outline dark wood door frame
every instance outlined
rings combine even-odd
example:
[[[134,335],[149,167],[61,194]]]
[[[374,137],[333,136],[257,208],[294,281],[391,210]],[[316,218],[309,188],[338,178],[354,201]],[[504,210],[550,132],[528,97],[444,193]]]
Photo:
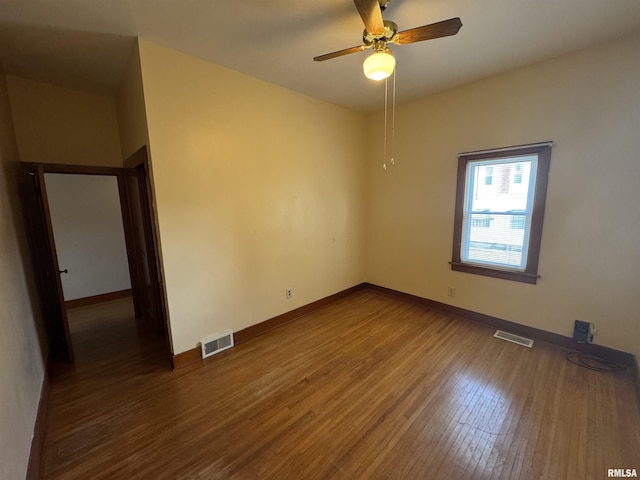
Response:
[[[124,161],[124,176],[126,203],[129,210],[125,216],[129,224],[129,247],[136,266],[132,281],[132,289],[140,291],[136,301],[136,313],[138,317],[148,315],[148,309],[145,304],[151,299],[153,312],[151,321],[155,322],[153,326],[166,340],[167,351],[171,353],[170,334],[166,304],[166,299],[161,264],[153,191],[147,147],[143,146],[132,155]],[[141,239],[143,243],[146,253],[145,257],[148,262],[148,273],[152,279],[150,293],[145,283],[144,274],[142,270],[143,262],[138,256],[138,243]],[[137,229],[134,223],[137,216],[134,211],[134,206],[140,207],[142,212],[142,224]],[[128,179],[132,180],[134,176],[137,180],[138,188],[136,192],[130,191],[130,185],[126,183]],[[139,229],[142,233],[143,239],[135,238]],[[137,199],[130,198],[137,193]]]
[[[54,238],[44,174],[44,167],[40,164],[23,164],[20,180],[21,193],[26,225],[35,273],[43,317],[50,353],[55,358],[61,357],[71,362],[75,360],[63,295],[60,271]]]
[[[128,260],[134,300],[134,304],[138,303],[136,297],[140,295],[140,291],[136,291],[135,285],[139,285],[139,280],[134,273],[138,271],[136,264],[136,259],[133,237],[130,201],[125,183],[125,168],[21,162],[25,170],[33,175],[39,176],[40,185],[44,186],[44,173],[115,176],[117,179]],[[164,291],[159,260],[159,251],[153,209],[154,202],[150,183],[148,158],[146,154],[146,147],[143,147],[124,163],[126,168],[139,168],[145,172],[145,202],[149,207],[145,212],[145,221],[149,226],[149,236],[147,240],[154,254],[150,259],[153,269],[156,274],[152,280],[157,291],[158,311],[163,328],[157,331],[165,338],[167,349],[167,357],[171,357],[170,343]],[[51,221],[46,190],[43,188],[42,213],[45,223],[49,225],[51,234],[48,240],[50,247],[46,255],[50,256],[53,265],[57,265],[57,258],[51,226]],[[64,327],[69,350],[68,359],[73,362],[73,353],[64,303],[60,283],[58,296],[63,316]],[[136,307],[136,317],[140,318],[142,314]],[[50,292],[40,292],[42,296],[50,296]]]

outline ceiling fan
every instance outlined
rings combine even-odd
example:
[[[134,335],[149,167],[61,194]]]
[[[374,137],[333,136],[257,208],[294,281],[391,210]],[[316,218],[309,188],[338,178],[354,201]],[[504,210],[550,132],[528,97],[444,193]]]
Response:
[[[462,25],[461,21],[458,17],[431,24],[402,31],[398,31],[398,27],[393,21],[383,20],[382,13],[386,8],[390,0],[353,0],[366,28],[363,33],[363,45],[353,47],[314,57],[313,61],[323,61],[372,48],[375,52],[364,61],[363,68],[365,75],[369,78],[376,80],[381,80],[390,76],[395,68],[395,59],[387,45],[392,44],[403,45],[457,34]]]

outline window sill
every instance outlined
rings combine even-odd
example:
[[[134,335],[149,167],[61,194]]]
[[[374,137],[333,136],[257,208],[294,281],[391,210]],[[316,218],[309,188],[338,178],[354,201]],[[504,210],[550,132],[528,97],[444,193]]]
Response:
[[[515,281],[532,284],[536,284],[539,277],[539,275],[525,272],[521,272],[510,270],[505,270],[463,263],[453,262],[449,262],[452,270],[457,271],[474,274]]]

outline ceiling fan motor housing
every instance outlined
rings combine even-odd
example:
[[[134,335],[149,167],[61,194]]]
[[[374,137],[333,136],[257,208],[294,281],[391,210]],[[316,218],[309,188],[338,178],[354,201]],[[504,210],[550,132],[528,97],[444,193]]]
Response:
[[[375,35],[370,33],[364,28],[363,35],[363,43],[367,46],[373,45],[376,40],[383,40],[388,43],[398,31],[398,27],[396,23],[388,20],[384,20],[384,34],[380,35]]]

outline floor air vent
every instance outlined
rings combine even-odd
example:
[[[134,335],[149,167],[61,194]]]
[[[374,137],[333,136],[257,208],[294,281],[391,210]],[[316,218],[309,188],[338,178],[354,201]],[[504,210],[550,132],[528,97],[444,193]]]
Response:
[[[215,354],[234,346],[233,333],[230,331],[226,331],[214,336],[210,337],[206,339],[202,340],[201,344],[202,354],[202,359],[207,357]]]
[[[493,337],[499,338],[513,343],[514,343],[531,348],[534,342],[533,340],[503,331],[497,330]]]

